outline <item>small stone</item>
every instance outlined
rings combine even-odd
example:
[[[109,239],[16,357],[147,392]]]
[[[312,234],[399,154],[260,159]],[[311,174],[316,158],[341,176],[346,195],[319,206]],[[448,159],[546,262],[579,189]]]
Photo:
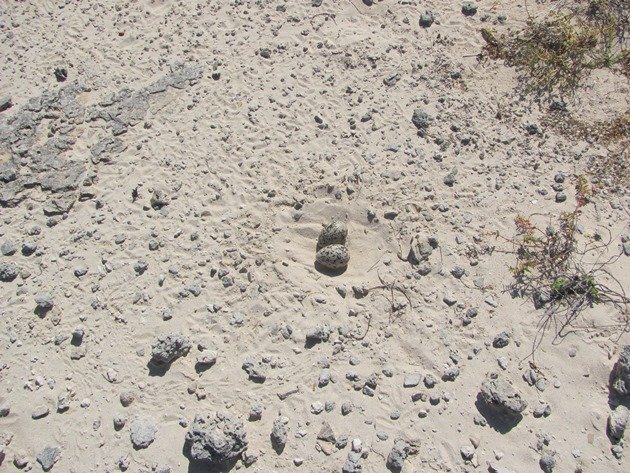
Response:
[[[567,199],[567,197],[565,193],[563,192],[557,192],[555,197],[555,201],[558,203],[561,203],[566,201]]]
[[[10,413],[10,408],[9,404],[5,403],[1,405],[0,406],[0,418],[7,417]]]
[[[272,446],[276,452],[280,453],[285,447],[287,441],[288,435],[288,430],[286,426],[288,422],[288,418],[279,416],[274,421],[272,430],[270,435]]]
[[[419,25],[424,28],[429,28],[434,23],[435,19],[435,18],[432,12],[427,10],[422,14],[421,15],[419,21]]]
[[[50,293],[46,292],[42,292],[35,296],[35,301],[37,309],[41,311],[46,311],[52,309],[54,304],[53,299]]]
[[[609,416],[607,425],[608,429],[608,434],[613,441],[618,442],[622,440],[627,426],[630,420],[630,410],[623,405],[619,405],[613,410]]]
[[[465,274],[465,269],[459,266],[454,266],[451,271],[451,275],[457,279],[461,279]]]
[[[118,431],[122,429],[125,425],[126,424],[126,420],[123,416],[119,415],[115,415],[113,418],[113,425],[115,430]]]
[[[187,337],[177,334],[167,334],[158,336],[152,346],[152,356],[151,361],[156,364],[161,365],[171,364],[175,359],[187,355],[192,346],[189,339]]]
[[[53,468],[54,464],[61,458],[61,448],[58,446],[50,446],[45,448],[37,456],[37,460],[41,466],[44,471],[48,471]]]
[[[510,339],[510,335],[506,332],[504,331],[499,334],[494,338],[493,343],[493,347],[498,348],[502,348],[506,347],[509,343]]]
[[[0,252],[1,252],[3,256],[11,256],[15,254],[17,250],[14,244],[10,241],[4,241],[0,247]]]
[[[442,376],[442,380],[445,381],[455,381],[455,379],[459,376],[460,372],[459,368],[457,367],[451,367],[444,371],[444,372]]]
[[[0,263],[0,281],[5,282],[10,282],[14,280],[18,276],[19,272],[17,266],[13,263]]]
[[[137,418],[131,423],[130,430],[130,435],[131,441],[135,449],[143,449],[148,447],[155,439],[157,428],[153,420],[146,418]]]
[[[546,473],[552,473],[553,469],[555,468],[556,462],[554,455],[549,453],[543,453],[539,461],[539,464],[542,471]]]
[[[250,421],[254,421],[259,420],[262,418],[263,408],[262,404],[258,402],[253,402],[250,407],[249,418]]]
[[[49,414],[49,408],[46,406],[42,405],[35,408],[31,415],[33,419],[39,419],[45,417]]]
[[[124,391],[120,393],[119,397],[120,403],[121,403],[123,407],[127,407],[131,405],[135,400],[135,394],[131,391]]]
[[[392,448],[386,460],[386,465],[391,471],[396,472],[400,472],[404,466],[404,462],[407,457],[408,453],[408,446],[405,442],[401,441],[397,441]]]
[[[477,5],[472,2],[465,2],[462,6],[462,13],[466,16],[472,16],[476,14],[478,9]]]
[[[317,435],[317,439],[320,440],[332,443],[335,443],[335,435],[331,427],[328,423],[329,422],[323,422],[319,434]]]
[[[463,459],[469,461],[473,459],[475,452],[474,448],[471,446],[465,446],[460,449],[460,453]]]
[[[351,413],[354,409],[354,407],[352,403],[348,402],[344,402],[341,406],[341,414],[345,416]]]
[[[422,377],[420,374],[414,373],[416,374],[410,374],[406,375],[403,382],[403,386],[406,388],[409,388],[417,386],[421,381]]]

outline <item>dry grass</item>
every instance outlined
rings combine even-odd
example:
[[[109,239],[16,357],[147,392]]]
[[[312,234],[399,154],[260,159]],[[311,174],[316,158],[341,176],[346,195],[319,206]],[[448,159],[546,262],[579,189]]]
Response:
[[[503,59],[507,65],[515,67],[519,71],[523,92],[541,97],[556,94],[571,98],[593,69],[606,68],[630,76],[630,51],[628,47],[630,32],[630,3],[626,0],[591,0],[587,1],[564,1],[562,10],[555,10],[541,20],[530,18],[522,30],[512,33],[500,35],[485,27],[481,32],[486,43],[481,57]]]

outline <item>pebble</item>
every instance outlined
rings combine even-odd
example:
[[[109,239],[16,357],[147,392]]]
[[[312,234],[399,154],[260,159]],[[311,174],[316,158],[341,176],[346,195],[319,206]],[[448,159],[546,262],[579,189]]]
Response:
[[[143,449],[148,447],[155,439],[157,428],[153,420],[146,418],[137,418],[131,423],[130,430],[130,438],[133,446],[137,449]]]
[[[49,408],[46,406],[42,405],[35,408],[35,409],[32,413],[31,417],[34,419],[39,419],[45,417],[49,414]]]
[[[49,471],[58,462],[61,457],[61,448],[58,446],[50,446],[43,449],[37,456],[37,460],[41,466],[44,471]]]

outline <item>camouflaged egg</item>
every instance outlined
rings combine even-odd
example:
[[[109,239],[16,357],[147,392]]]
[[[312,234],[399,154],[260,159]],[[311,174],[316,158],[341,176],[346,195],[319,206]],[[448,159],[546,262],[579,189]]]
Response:
[[[348,231],[346,224],[340,221],[333,221],[332,223],[325,225],[320,234],[318,239],[317,248],[318,251],[323,248],[330,245],[345,245]]]
[[[338,269],[346,267],[349,261],[350,257],[348,250],[345,245],[337,244],[332,244],[334,245],[325,246],[316,253],[316,261],[322,266],[329,269]]]

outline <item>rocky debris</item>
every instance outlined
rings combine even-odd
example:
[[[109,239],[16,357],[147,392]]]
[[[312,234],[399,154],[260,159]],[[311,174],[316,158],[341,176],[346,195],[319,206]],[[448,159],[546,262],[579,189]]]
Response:
[[[264,366],[260,362],[256,363],[246,358],[242,365],[242,369],[248,374],[249,380],[258,383],[263,383],[266,379],[266,375],[264,370]]]
[[[279,416],[274,420],[272,430],[270,435],[272,446],[279,455],[284,449],[287,441],[288,435],[288,430],[287,425],[289,420],[287,417]]]
[[[67,69],[63,66],[57,66],[54,71],[54,73],[55,77],[58,82],[64,82],[66,81],[68,77],[68,73]]]
[[[489,379],[483,382],[479,394],[484,403],[490,408],[500,413],[510,417],[519,417],[526,408],[527,404],[509,382],[503,379],[498,378],[496,379]]]
[[[544,473],[552,473],[556,465],[556,459],[554,454],[550,452],[544,452],[541,456],[539,461],[539,465],[541,469]]]
[[[19,272],[17,266],[13,263],[0,263],[0,281],[5,282],[10,282],[14,280],[18,276]]]
[[[10,405],[6,403],[4,403],[0,405],[0,418],[3,418],[9,416],[10,412]]]
[[[504,331],[495,336],[492,344],[494,348],[502,348],[506,347],[509,343],[510,339],[510,334]]]
[[[435,19],[435,18],[432,12],[427,10],[422,14],[421,15],[419,19],[419,25],[424,28],[429,28],[434,23]]]
[[[113,417],[113,425],[115,430],[117,431],[121,430],[124,427],[126,423],[126,418],[123,416],[118,414]]]
[[[227,463],[234,461],[247,449],[248,443],[243,425],[241,421],[227,414],[219,413],[214,413],[207,415],[197,415],[186,434],[185,441],[185,449],[193,460],[215,467],[223,466]]]
[[[155,189],[152,194],[150,201],[151,207],[155,210],[159,210],[165,206],[169,205],[170,201],[167,194],[163,190]]]
[[[514,471],[499,465],[492,463],[491,463],[488,468],[489,473],[515,473]]]
[[[90,151],[93,164],[112,161],[114,155],[123,152],[128,146],[116,137],[144,120],[153,94],[166,91],[169,87],[181,89],[202,77],[203,69],[201,65],[190,63],[172,65],[170,73],[148,86],[136,91],[123,89],[98,103],[85,107],[78,96],[91,90],[75,81],[60,88],[32,98],[22,107],[0,124],[0,153],[8,155],[9,159],[0,163],[0,205],[4,207],[15,207],[26,197],[28,188],[37,187],[56,195],[45,207],[50,214],[66,213],[73,205],[85,180],[87,169],[85,160],[70,159],[76,141],[77,127],[87,121],[100,121],[111,130],[112,136],[103,137]],[[54,74],[62,83],[67,76],[67,69],[58,66]],[[42,142],[39,135],[46,136],[46,126],[56,130]]]
[[[630,420],[630,410],[623,405],[619,405],[609,415],[607,426],[609,436],[613,442],[618,442],[623,439],[625,430]]]
[[[31,415],[32,419],[40,419],[47,416],[49,413],[49,409],[46,405],[42,405],[35,408]]]
[[[611,375],[611,389],[617,394],[621,396],[630,396],[630,345],[624,345],[619,355],[619,357],[613,368]]]
[[[462,13],[466,16],[474,16],[477,12],[478,8],[477,5],[472,2],[465,2],[462,6],[462,10],[461,8]]]
[[[413,113],[411,122],[412,121],[413,125],[417,128],[419,134],[424,135],[424,134],[430,125],[433,119],[426,112],[419,108],[416,108]]]
[[[314,344],[328,341],[329,337],[332,332],[331,328],[327,324],[317,326],[306,333],[306,342],[310,344]]]
[[[10,241],[4,241],[0,247],[0,252],[1,252],[3,256],[10,256],[14,255],[17,251],[17,249],[15,245]]]
[[[136,397],[134,392],[132,391],[127,390],[120,393],[119,398],[120,402],[123,407],[128,407],[135,401]]]
[[[152,356],[151,361],[158,365],[164,365],[169,364],[179,357],[186,356],[192,347],[190,340],[186,337],[178,334],[166,334],[158,336],[152,346]]]
[[[148,418],[137,418],[132,421],[130,428],[130,437],[132,444],[135,449],[143,449],[148,447],[155,439],[157,428],[154,421]]]
[[[432,239],[422,235],[415,235],[412,239],[410,249],[406,260],[413,265],[417,265],[428,261],[433,251],[435,245]]]
[[[48,471],[52,469],[54,465],[58,462],[61,457],[61,448],[58,446],[48,446],[39,453],[36,458],[38,462],[41,466],[44,471]]]
[[[327,442],[334,443],[336,442],[336,438],[334,432],[332,428],[328,422],[323,422],[320,430],[317,436],[317,439]]]
[[[259,420],[262,418],[263,409],[263,405],[259,402],[253,402],[250,407],[249,418],[250,421],[254,421]]]
[[[409,445],[405,442],[401,440],[396,440],[390,452],[387,457],[386,462],[386,466],[390,471],[395,472],[400,472],[409,453]]]
[[[217,358],[217,353],[214,351],[209,351],[201,354],[197,356],[196,360],[196,364],[195,366],[198,371],[202,371],[208,369],[216,364]]]
[[[3,96],[1,97],[0,98],[0,112],[3,112],[7,110],[13,106],[13,103],[11,97],[7,96]]]
[[[47,292],[42,292],[35,295],[36,310],[43,312],[50,310],[54,306],[54,302],[51,294]]]
[[[109,163],[112,161],[113,156],[121,153],[127,149],[127,144],[117,137],[108,136],[102,139],[90,148],[91,156],[91,160],[93,164],[98,164],[102,162]]]
[[[459,368],[455,366],[446,369],[442,375],[442,380],[445,381],[451,381],[449,382],[455,381],[455,379],[459,376],[460,372]]]

